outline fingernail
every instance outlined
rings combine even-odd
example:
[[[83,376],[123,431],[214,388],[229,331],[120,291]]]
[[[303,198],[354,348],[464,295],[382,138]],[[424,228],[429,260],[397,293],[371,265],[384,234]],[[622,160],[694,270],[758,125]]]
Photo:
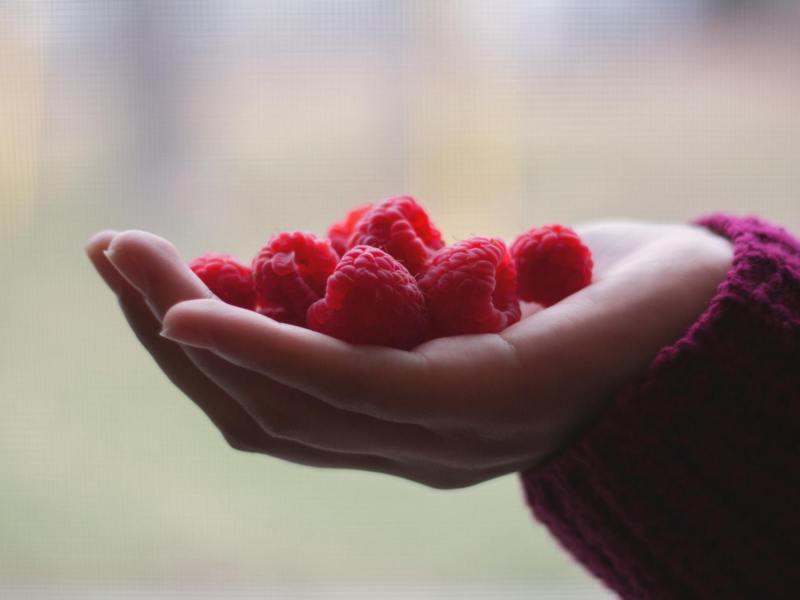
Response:
[[[86,241],[86,246],[91,246],[99,240],[109,236],[113,239],[119,232],[113,229],[107,229],[96,232]]]

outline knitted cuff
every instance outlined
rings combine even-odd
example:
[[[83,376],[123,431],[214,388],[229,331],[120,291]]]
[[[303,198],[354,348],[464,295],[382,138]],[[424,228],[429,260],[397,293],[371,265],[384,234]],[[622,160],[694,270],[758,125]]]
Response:
[[[790,597],[800,589],[800,572],[791,556],[797,552],[800,531],[800,407],[800,244],[785,231],[753,218],[737,218],[716,213],[696,222],[733,241],[734,259],[731,269],[703,314],[678,342],[661,350],[643,377],[620,391],[600,418],[571,446],[542,465],[521,474],[526,496],[534,514],[573,556],[624,598],[737,598]]]

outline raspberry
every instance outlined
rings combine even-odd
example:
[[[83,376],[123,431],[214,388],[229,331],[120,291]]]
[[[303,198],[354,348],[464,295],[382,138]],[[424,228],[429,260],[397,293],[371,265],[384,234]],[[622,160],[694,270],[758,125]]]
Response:
[[[349,212],[343,221],[333,224],[328,231],[328,236],[334,249],[341,257],[347,250],[347,243],[352,233],[355,226],[361,218],[365,214],[373,207],[370,203],[356,208]]]
[[[352,343],[388,346],[404,349],[410,348],[421,342],[425,337],[427,323],[424,298],[414,277],[392,256],[377,248],[360,245],[349,250],[342,258],[328,281],[325,297],[312,305],[307,312],[307,323],[309,328]]]
[[[255,308],[256,298],[253,283],[251,269],[227,254],[213,253],[206,253],[190,262],[189,267],[217,297],[227,303],[251,310]]]
[[[298,232],[285,233],[274,235],[252,261],[254,284],[260,312],[277,320],[297,324],[304,324],[306,312],[309,306],[324,295],[327,279],[335,269],[338,259],[328,240],[316,238],[313,234]]]
[[[414,199],[408,196],[402,196],[385,200],[364,214],[355,224],[348,242],[348,249],[361,244],[379,248],[391,255],[407,268],[411,274],[416,275],[426,268],[432,254],[444,247],[440,232],[432,225],[426,212]]]
[[[434,257],[428,269],[420,278],[419,284],[425,296],[435,336],[499,332],[520,319],[520,309],[516,289],[516,272],[505,245],[501,240],[482,237],[474,237],[445,248]]]
[[[555,304],[564,298],[585,287],[591,282],[593,262],[589,248],[583,244],[577,234],[570,228],[557,224],[532,229],[519,236],[512,246],[511,250],[518,273],[518,294],[523,300],[538,303],[546,307]]]

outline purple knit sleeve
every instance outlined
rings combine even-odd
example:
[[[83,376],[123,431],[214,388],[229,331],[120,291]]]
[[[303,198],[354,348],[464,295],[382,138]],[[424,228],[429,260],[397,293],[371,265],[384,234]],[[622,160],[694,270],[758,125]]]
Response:
[[[602,416],[588,428],[576,442],[543,465],[521,474],[526,496],[534,514],[578,561],[623,598],[652,599],[673,598],[800,598],[800,243],[785,231],[753,218],[713,215],[697,221],[735,244],[733,266],[705,311],[680,341],[661,350],[643,377],[618,393]]]

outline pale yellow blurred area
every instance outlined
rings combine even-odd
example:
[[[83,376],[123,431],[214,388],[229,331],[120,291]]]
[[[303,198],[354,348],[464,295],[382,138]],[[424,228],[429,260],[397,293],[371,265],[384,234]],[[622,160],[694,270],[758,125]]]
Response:
[[[792,25],[726,23],[688,34],[679,30],[625,50],[600,50],[595,58],[580,54],[545,66],[480,48],[464,48],[464,34],[448,19],[437,21],[424,9],[412,13],[400,57],[385,77],[386,61],[372,55],[339,56],[289,55],[284,65],[263,64],[257,56],[243,58],[235,71],[225,67],[207,78],[219,82],[194,99],[191,125],[213,123],[200,141],[228,144],[214,151],[240,159],[228,175],[217,175],[246,199],[231,227],[261,226],[249,216],[265,210],[277,229],[295,226],[301,220],[317,233],[350,206],[400,193],[411,193],[428,207],[450,241],[480,232],[512,238],[525,227],[548,222],[572,222],[613,217],[687,221],[711,211],[760,214],[794,230],[800,229],[800,78],[797,58],[800,46],[789,30]],[[205,207],[216,202],[220,192],[206,187]],[[507,23],[500,18],[498,37]],[[479,25],[490,28],[492,17]]]
[[[709,211],[760,214],[797,231],[800,227],[800,84],[796,54],[771,52],[754,40],[739,45],[726,40],[720,48],[708,48],[695,39],[678,62],[668,47],[653,50],[644,63],[623,64],[595,79],[556,74],[492,81],[492,75],[466,65],[447,82],[422,69],[420,87],[438,95],[438,102],[426,105],[424,95],[414,104],[412,125],[415,147],[409,172],[412,188],[424,198],[444,199],[450,210],[449,231],[455,240],[487,229],[512,239],[523,227],[550,222],[568,222],[615,217],[686,221]],[[533,91],[526,97],[520,88]],[[463,90],[474,90],[465,99]]]
[[[9,24],[0,20],[0,236],[17,235],[26,230],[32,220],[35,207],[35,197],[41,178],[42,161],[40,144],[43,114],[44,88],[44,65],[41,47],[18,33],[10,30]]]

